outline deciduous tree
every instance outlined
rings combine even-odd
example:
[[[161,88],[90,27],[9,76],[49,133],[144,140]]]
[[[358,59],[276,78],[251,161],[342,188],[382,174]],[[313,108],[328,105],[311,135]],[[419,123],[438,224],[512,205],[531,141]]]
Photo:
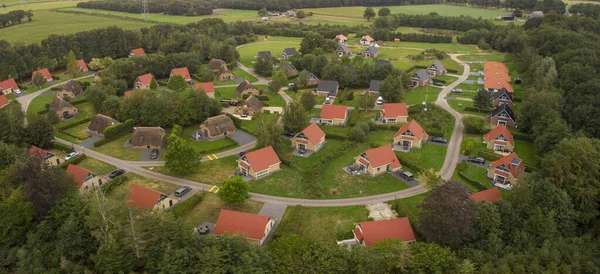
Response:
[[[234,205],[240,205],[244,203],[249,197],[250,199],[249,188],[250,188],[248,183],[244,181],[242,177],[237,176],[232,178],[228,179],[220,186],[219,190],[218,195],[221,200],[227,204]]]
[[[283,129],[282,124],[278,123],[278,115],[270,115],[260,114],[253,119],[257,119],[257,147],[260,148],[264,147],[271,146],[277,151],[278,151],[284,147],[284,141],[282,137]]]
[[[165,167],[169,169],[178,174],[183,175],[192,173],[200,166],[200,162],[201,158],[200,154],[194,146],[178,136],[171,134],[168,139],[168,143],[167,147],[165,151]]]
[[[402,101],[404,93],[402,78],[398,76],[394,75],[390,75],[385,78],[381,84],[379,92],[381,97],[388,103],[398,102]]]
[[[370,20],[370,19],[376,16],[376,14],[372,7],[367,7],[364,12],[363,14],[363,18],[366,18],[369,22]]]
[[[50,144],[54,139],[54,128],[45,116],[39,116],[31,119],[28,123],[26,129],[27,143],[43,148],[49,148]]]
[[[383,17],[391,14],[391,12],[389,8],[383,7],[385,8],[380,8],[377,13],[377,14],[379,17]]]
[[[158,88],[158,84],[154,76],[152,76],[152,79],[150,85],[150,89],[155,90]]]
[[[185,90],[191,88],[189,84],[186,82],[184,77],[180,75],[175,75],[171,76],[168,82],[168,88],[173,91],[180,92]]]
[[[305,110],[309,111],[314,108],[314,107],[316,104],[316,97],[313,93],[309,91],[305,91],[302,95],[301,98],[301,102]]]
[[[73,51],[71,50],[70,50],[67,55],[66,58],[66,63],[67,73],[73,78],[75,78],[80,71],[79,68],[77,60]]]
[[[307,122],[307,115],[306,110],[300,101],[294,100],[286,105],[283,115],[283,120],[285,129],[292,132],[297,133],[303,130],[307,125],[306,120]]]
[[[44,76],[40,73],[36,73],[34,76],[33,74],[32,83],[39,88],[45,84],[46,84],[46,80]]]
[[[254,71],[258,74],[265,77],[270,77],[273,73],[273,63],[271,59],[272,58],[257,58],[254,64]]]
[[[481,90],[478,90],[477,94],[473,99],[474,104],[476,108],[480,111],[491,108],[492,106],[492,99],[491,94],[487,91],[483,89],[479,89]]]

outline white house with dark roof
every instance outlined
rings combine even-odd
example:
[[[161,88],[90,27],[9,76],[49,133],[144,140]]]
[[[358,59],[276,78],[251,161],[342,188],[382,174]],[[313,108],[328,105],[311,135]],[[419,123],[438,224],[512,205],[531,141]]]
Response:
[[[443,75],[447,73],[447,70],[439,60],[436,60],[433,64],[429,66],[427,70],[432,77],[439,76]]]
[[[318,84],[317,91],[316,89],[317,96],[322,97],[336,97],[339,88],[339,84],[337,81],[327,80],[320,80]]]
[[[432,84],[432,80],[431,75],[427,73],[426,69],[421,69],[412,75],[412,86],[414,87],[423,86],[427,86],[431,84]]]
[[[335,56],[341,57],[346,56],[350,56],[352,53],[349,49],[346,44],[339,44],[337,48],[334,52],[337,55]]]
[[[370,96],[377,96],[379,93],[380,86],[382,82],[381,80],[370,80],[370,84],[368,90],[367,89],[367,94]]]
[[[286,60],[292,57],[296,52],[296,48],[285,48],[282,53],[282,59]]]
[[[366,58],[374,58],[378,57],[379,53],[379,52],[377,48],[373,46],[369,46],[363,53],[363,57]]]

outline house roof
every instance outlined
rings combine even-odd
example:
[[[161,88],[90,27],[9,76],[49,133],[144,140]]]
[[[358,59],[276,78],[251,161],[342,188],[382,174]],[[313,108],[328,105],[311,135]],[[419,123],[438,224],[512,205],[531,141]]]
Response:
[[[236,89],[236,93],[238,97],[241,97],[244,90],[251,89],[256,89],[248,80],[244,80],[244,81],[240,83]]]
[[[418,123],[416,120],[411,120],[400,128],[394,137],[398,136],[407,131],[410,131],[417,139],[422,140],[425,138],[429,138],[427,137],[429,136]]]
[[[134,184],[133,183],[130,187],[131,192],[128,199],[129,203],[133,206],[140,209],[153,209],[159,200],[162,194],[160,192],[150,189]]]
[[[108,116],[101,114],[97,114],[92,120],[88,126],[88,130],[99,132],[103,132],[107,127],[117,124],[120,122]]]
[[[56,97],[52,103],[51,103],[49,108],[54,111],[58,111],[62,110],[66,108],[73,108],[74,106],[68,102],[62,99],[63,98]]]
[[[136,48],[131,50],[130,54],[138,56],[136,55],[146,55],[146,54],[143,48]]]
[[[339,87],[339,83],[337,81],[327,80],[320,80],[318,84],[317,91],[324,92],[328,92],[330,96],[335,96]]]
[[[500,124],[493,129],[489,132],[483,135],[484,139],[484,140],[488,141],[492,140],[501,135],[505,137],[510,144],[514,145],[513,138],[513,137],[508,128],[502,124]]]
[[[166,132],[163,128],[159,127],[138,127],[134,129],[131,139],[132,146],[145,146],[149,145],[154,146],[163,146],[166,136]]]
[[[434,66],[436,69],[441,70],[445,70],[445,68],[442,63],[438,60],[435,60],[433,64],[431,65]]]
[[[64,84],[63,83],[62,90],[65,91],[70,92],[75,96],[79,96],[82,92],[82,87],[80,83],[76,81],[72,80],[69,80],[69,81]]]
[[[294,54],[295,54],[296,50],[296,48],[285,48],[282,53],[283,54],[290,56]]]
[[[9,104],[9,101],[7,97],[6,96],[6,95],[0,93],[0,108],[4,107],[5,105]]]
[[[431,78],[430,74],[427,73],[424,69],[420,69],[411,76],[414,78],[416,78],[422,81],[427,80],[431,80]]]
[[[376,243],[388,239],[396,239],[406,241],[415,241],[416,239],[408,218],[406,217],[396,219],[364,222],[359,223],[358,225],[362,231],[362,236],[364,240],[364,244],[367,246],[371,246]]]
[[[187,81],[191,80],[191,76],[190,75],[187,67],[183,67],[181,68],[175,68],[171,70],[171,76],[174,75],[180,75]]]
[[[11,78],[0,82],[0,91],[8,89],[17,90],[19,90],[19,88],[16,82],[13,78]]]
[[[266,216],[222,209],[220,213],[214,228],[213,234],[220,236],[226,233],[231,235],[240,234],[247,238],[259,240],[265,236],[264,234],[270,218]]]
[[[342,40],[348,40],[348,38],[342,34],[338,34],[340,35],[336,35],[335,39]]]
[[[494,100],[498,99],[504,95],[506,95],[509,100],[513,102],[514,102],[514,99],[512,93],[511,93],[505,88],[501,88],[500,90],[492,94],[492,96]]]
[[[515,117],[514,113],[507,104],[503,104],[498,106],[488,114],[488,117],[494,117],[499,115],[500,113],[505,112],[506,112],[509,117],[514,121],[515,121]]]
[[[88,70],[88,68],[84,60],[82,59],[78,59],[80,60],[77,60],[79,68],[83,70]]]
[[[237,130],[232,119],[228,116],[224,114],[223,114],[221,115],[220,115],[208,118],[204,123],[208,130],[212,136],[221,134],[227,131],[233,130]]]
[[[394,152],[392,147],[389,143],[385,145],[367,150],[364,152],[366,156],[372,167],[377,167],[389,164],[392,168],[397,168],[401,167],[401,163]]]
[[[408,112],[406,103],[384,103],[382,113],[385,118],[408,117]]]
[[[345,44],[340,44],[336,50],[337,51],[341,51],[348,52],[350,51],[347,45]]]
[[[484,72],[484,79],[490,78],[493,79],[500,79],[506,82],[510,83],[511,81],[511,80],[510,76],[506,73],[499,70],[488,70]]]
[[[509,92],[512,93],[514,92],[513,86],[508,82],[501,78],[491,77],[493,78],[485,78],[484,81],[484,88],[489,89],[496,89],[498,90],[504,88]]]
[[[148,73],[137,77],[136,81],[138,81],[143,85],[149,85],[152,81],[152,77],[154,76],[150,73]]]
[[[500,159],[495,161],[490,164],[490,168],[495,168],[503,165],[508,168],[508,169],[512,175],[516,178],[517,178],[522,171],[524,171],[525,167],[522,161],[517,155],[515,152],[512,153]]]
[[[86,179],[90,173],[91,172],[81,167],[71,164],[69,164],[66,170],[66,173],[72,176],[77,184],[77,187],[80,188],[86,180]]]
[[[268,146],[245,154],[242,158],[243,159],[250,164],[251,168],[256,172],[258,172],[269,168],[270,166],[281,162],[279,158],[272,147],[273,146]]]
[[[372,46],[368,47],[365,51],[365,52],[369,52],[373,54],[377,54],[378,53],[378,49],[376,47]]]
[[[374,39],[368,35],[364,35],[366,36],[362,36],[361,40],[365,40],[370,42],[374,41]]]
[[[311,74],[314,78],[318,79],[316,76],[316,75],[309,71],[305,69],[301,72],[304,72],[306,75],[308,80],[309,77],[310,79]]]
[[[32,75],[33,76],[34,76],[38,73],[41,73],[44,77],[46,79],[51,79],[52,77],[48,69],[46,68],[44,68],[33,72]]]
[[[280,63],[277,69],[278,70],[283,70],[287,69],[288,71],[291,70],[296,70],[295,66],[293,64],[289,63]]]
[[[370,80],[370,84],[368,90],[370,91],[374,91],[378,92],[380,87],[380,84],[383,82],[379,80]]]
[[[310,125],[301,131],[302,135],[303,133],[309,141],[314,144],[318,144],[322,138],[326,135],[324,131],[315,123],[311,123]],[[296,138],[299,134],[300,136],[300,133],[296,135]]]
[[[226,66],[226,62],[221,59],[211,59],[207,65],[208,69],[214,70],[218,70],[219,69],[223,66]]]
[[[325,119],[329,120],[334,119],[345,119],[347,112],[347,108],[346,106],[338,105],[323,105],[320,117],[321,119]]]
[[[219,76],[226,73],[231,73],[227,66],[223,66],[218,69],[217,76]]]
[[[494,188],[489,189],[475,193],[474,193],[470,195],[470,199],[474,201],[483,201],[492,202],[503,199],[502,198],[502,196],[498,188],[494,186]]]
[[[272,55],[270,51],[261,51],[257,53],[257,58],[268,58],[266,57],[271,58],[272,56]]]
[[[251,95],[244,101],[244,105],[251,108],[256,112],[260,111],[260,109],[265,105],[259,99],[252,95]]]
[[[504,64],[500,62],[490,61],[484,63],[484,72],[487,71],[498,71],[508,74],[509,71],[505,64]]]
[[[37,155],[41,157],[46,158],[46,156],[48,153],[48,151],[40,148],[36,146],[32,145],[29,149],[28,154],[31,156]]]
[[[214,93],[214,86],[213,82],[204,82],[200,83],[195,83],[194,85],[194,89],[197,90],[201,89],[207,94]]]
[[[381,66],[392,65],[390,61],[386,60],[377,60],[376,64],[377,66]]]

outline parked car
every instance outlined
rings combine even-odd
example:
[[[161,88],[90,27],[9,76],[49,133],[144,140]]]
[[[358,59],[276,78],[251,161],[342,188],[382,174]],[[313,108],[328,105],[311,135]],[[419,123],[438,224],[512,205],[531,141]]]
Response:
[[[178,197],[182,197],[187,193],[190,191],[191,191],[191,187],[187,186],[182,186],[174,192],[174,196]]]
[[[282,135],[287,137],[290,138],[294,137],[296,135],[292,132],[286,132],[282,133]]]
[[[240,157],[243,157],[247,152],[242,152],[238,153],[239,158]]]
[[[304,154],[306,153],[306,149],[298,149],[299,154],[303,155]]]
[[[125,170],[121,169],[117,169],[115,170],[110,173],[109,173],[108,177],[109,179],[113,179],[121,175],[125,174]]]
[[[481,157],[468,157],[467,160],[468,162],[480,164],[485,164],[485,159]]]
[[[383,104],[383,98],[380,96],[379,96],[376,101],[377,104],[379,105]]]
[[[403,172],[399,172],[399,175],[403,178],[408,181],[412,181],[414,179],[414,175],[411,173],[407,171],[401,171]]]
[[[294,88],[296,84],[294,83],[289,83],[288,86],[288,88],[292,89],[293,88]]]
[[[331,100],[330,97],[326,97],[325,102],[323,103],[327,104],[331,104]]]
[[[521,78],[515,78],[514,81],[515,84],[522,84],[522,82],[523,82]]]
[[[22,92],[19,90],[14,91],[15,94],[20,95]]]
[[[153,149],[150,154],[150,159],[153,160],[157,159],[158,157],[159,152],[158,149]]]
[[[452,88],[451,93],[458,94],[462,94],[463,92],[463,90],[461,89],[453,89]]]
[[[440,86],[440,87],[444,85],[442,82],[434,82],[433,85],[436,86]]]
[[[78,154],[79,156],[79,152],[72,152],[70,153],[65,157],[65,161],[67,161],[77,156]]]
[[[445,144],[449,143],[448,142],[447,140],[441,137],[434,137],[430,140],[433,142]]]

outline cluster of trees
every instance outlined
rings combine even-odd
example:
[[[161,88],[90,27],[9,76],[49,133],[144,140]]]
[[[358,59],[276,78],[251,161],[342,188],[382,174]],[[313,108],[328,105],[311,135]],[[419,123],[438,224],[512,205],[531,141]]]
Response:
[[[431,28],[452,30],[461,31],[467,31],[473,29],[485,28],[486,29],[493,29],[495,26],[493,22],[487,19],[478,18],[478,19],[468,16],[453,17],[449,16],[442,16],[434,12],[425,15],[413,14],[395,14],[375,19],[374,26],[377,29],[393,28],[394,29],[402,26],[411,27]]]
[[[25,147],[33,144],[42,148],[48,148],[53,138],[53,127],[50,120],[45,116],[40,116],[29,120],[28,123],[25,123],[25,115],[22,110],[20,104],[13,102],[0,109],[0,141],[6,143],[16,145],[20,147]]]
[[[599,18],[600,14],[600,6],[596,4],[584,3],[579,3],[581,4],[576,4],[569,7],[569,12],[573,14],[577,14],[594,18]]]
[[[209,2],[198,0],[187,1],[175,0],[169,0],[167,1],[148,1],[148,12],[153,13],[162,13],[170,15],[183,15],[188,16],[211,15],[213,11],[213,5]],[[98,9],[134,13],[141,13],[142,9],[142,1],[128,1],[106,0],[100,1],[79,2],[76,7],[83,8]]]
[[[29,22],[31,22],[32,21],[33,13],[31,10],[26,11],[22,10],[14,10],[4,14],[0,14],[0,28],[4,28],[10,26],[18,24],[21,24],[23,19],[27,17]]]
[[[394,41],[394,39],[399,39],[403,42],[415,42],[438,43],[452,43],[452,36],[444,35],[439,35],[420,33],[405,33],[395,32],[391,29],[375,29],[373,32],[372,37],[377,40],[386,41]]]
[[[291,9],[308,8],[334,7],[357,6],[392,6],[414,4],[412,5],[427,4],[438,4],[443,2],[440,0],[414,0],[408,1],[386,0],[378,0],[374,1],[368,0],[354,0],[339,2],[341,1],[327,0],[270,0],[266,1],[248,0],[225,0],[223,1],[219,1],[215,4],[220,8],[225,8],[253,10],[259,10],[263,8],[267,10],[282,11],[286,11]]]

